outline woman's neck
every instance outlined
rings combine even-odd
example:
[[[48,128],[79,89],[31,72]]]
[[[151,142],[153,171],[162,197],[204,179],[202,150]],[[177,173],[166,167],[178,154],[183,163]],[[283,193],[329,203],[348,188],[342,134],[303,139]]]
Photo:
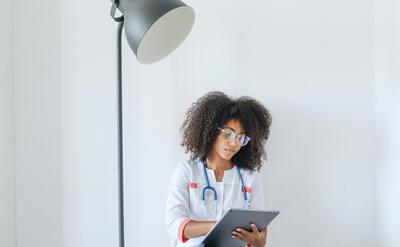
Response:
[[[208,168],[213,170],[216,171],[222,171],[231,169],[233,166],[232,161],[230,160],[226,160],[220,157],[217,153],[213,152],[211,152],[207,155],[206,159],[206,163]]]

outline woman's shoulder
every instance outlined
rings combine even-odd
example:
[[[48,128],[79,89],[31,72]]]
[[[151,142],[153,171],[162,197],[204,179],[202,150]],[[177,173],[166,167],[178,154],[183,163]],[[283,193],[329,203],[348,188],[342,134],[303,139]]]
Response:
[[[192,176],[193,172],[194,162],[190,160],[186,160],[186,161],[179,162],[177,166],[175,167],[171,180],[171,184],[178,184],[181,186],[185,186],[187,185],[186,182],[189,181]]]
[[[261,171],[257,170],[253,171],[245,169],[242,169],[241,167],[240,172],[242,173],[243,179],[252,183],[254,181],[260,179]]]
[[[198,162],[198,160],[188,159],[180,162],[179,162],[178,166],[189,168],[195,168],[193,167],[197,166]]]
[[[197,160],[190,159],[183,161],[179,162],[175,170],[176,171],[184,172],[189,174],[194,170],[196,170],[199,161]]]

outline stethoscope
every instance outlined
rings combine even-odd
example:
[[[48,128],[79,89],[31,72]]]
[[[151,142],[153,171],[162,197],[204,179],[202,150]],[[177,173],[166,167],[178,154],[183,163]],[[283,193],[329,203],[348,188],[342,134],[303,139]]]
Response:
[[[203,160],[203,168],[206,185],[203,189],[202,191],[201,198],[203,202],[203,206],[205,203],[205,195],[207,190],[211,190],[214,195],[214,200],[217,201],[217,192],[214,187],[213,187],[210,185],[208,176],[205,164]],[[248,201],[247,193],[242,175],[238,166],[236,166],[237,171],[242,185],[242,190],[245,203],[245,208],[250,208],[251,206]]]

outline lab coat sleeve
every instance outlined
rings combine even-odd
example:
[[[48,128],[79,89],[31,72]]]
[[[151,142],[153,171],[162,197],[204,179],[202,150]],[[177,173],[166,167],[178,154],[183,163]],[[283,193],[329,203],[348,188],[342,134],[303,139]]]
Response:
[[[253,190],[251,201],[252,205],[252,208],[258,210],[264,210],[265,208],[264,202],[263,185],[260,174],[257,170],[253,174],[254,178],[253,179],[252,191]]]
[[[183,232],[185,225],[191,220],[188,218],[189,214],[189,190],[188,186],[190,178],[190,166],[186,163],[180,163],[176,168],[173,174],[169,187],[169,193],[167,198],[166,217],[166,221],[167,227],[169,234],[176,238],[182,242],[186,242],[188,239],[183,238]]]

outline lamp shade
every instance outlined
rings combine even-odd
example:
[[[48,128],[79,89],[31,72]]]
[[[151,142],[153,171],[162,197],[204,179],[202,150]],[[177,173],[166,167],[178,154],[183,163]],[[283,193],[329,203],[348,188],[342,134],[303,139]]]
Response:
[[[193,27],[195,16],[194,10],[179,0],[139,0],[126,6],[123,11],[124,15],[124,22],[125,34],[128,44],[135,54],[139,63],[147,64],[155,62],[165,57],[175,50],[183,41]]]

